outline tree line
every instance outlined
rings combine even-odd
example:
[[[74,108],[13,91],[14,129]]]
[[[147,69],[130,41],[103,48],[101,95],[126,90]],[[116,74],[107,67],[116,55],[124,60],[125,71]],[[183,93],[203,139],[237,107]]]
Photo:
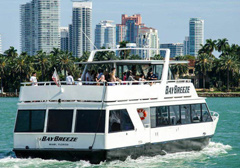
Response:
[[[89,59],[90,52],[84,52],[81,58],[72,57],[72,53],[66,52],[56,48],[48,54],[40,50],[33,56],[29,56],[26,52],[22,52],[19,56],[15,47],[11,47],[3,53],[5,54],[0,54],[0,68],[1,88],[3,87],[5,92],[12,92],[16,90],[19,90],[21,82],[28,82],[32,72],[37,72],[37,77],[39,81],[51,81],[53,72],[55,67],[61,79],[65,81],[66,73],[70,71],[74,78],[79,78],[83,67],[78,68],[80,66],[73,63],[78,62],[85,62]],[[215,87],[221,89],[230,90],[230,88],[237,88],[240,83],[240,46],[234,44],[230,45],[227,39],[222,39],[216,40],[208,39],[199,51],[197,58],[190,56],[178,56],[172,59],[179,60],[195,60],[195,75],[202,79],[202,87],[204,88]],[[119,52],[119,57],[116,56],[115,52],[109,51],[97,52],[94,61],[124,59],[141,59],[141,57],[137,55],[131,55],[130,50],[125,50]],[[187,78],[185,75],[188,70],[188,64],[176,64],[170,67],[175,76]],[[161,60],[164,58],[160,55],[156,55],[152,59],[157,60]],[[220,52],[219,58],[215,57],[213,54],[214,50]],[[120,43],[120,48],[125,48],[127,43],[124,41]]]

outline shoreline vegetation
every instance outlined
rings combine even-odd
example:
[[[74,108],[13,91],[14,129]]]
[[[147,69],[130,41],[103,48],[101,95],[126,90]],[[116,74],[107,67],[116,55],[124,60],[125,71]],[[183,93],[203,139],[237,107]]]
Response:
[[[240,92],[240,46],[236,44],[229,45],[227,38],[215,40],[207,39],[206,42],[199,51],[197,57],[188,55],[171,58],[173,60],[187,60],[193,63],[192,65],[188,64],[175,64],[170,67],[174,78],[188,79],[192,80],[196,88],[203,88],[203,91],[207,89],[214,92],[208,94],[219,95],[217,92],[223,92],[227,95],[237,92]],[[78,66],[73,62],[86,62],[90,56],[90,52],[84,52],[82,57],[78,58],[72,56],[72,53],[66,51],[62,51],[55,47],[52,52],[48,53],[41,51],[43,50],[37,51],[36,55],[32,56],[23,51],[19,56],[15,47],[11,47],[3,53],[5,54],[0,54],[0,93],[2,92],[10,95],[13,93],[19,92],[20,88],[22,82],[29,82],[32,72],[37,72],[37,77],[38,81],[52,81],[52,77],[55,67],[59,75],[61,81],[65,81],[67,72],[70,72],[75,79],[79,79],[85,66]],[[131,55],[130,49],[119,52],[119,57],[114,52],[110,51],[100,52],[96,53],[94,61],[119,60],[127,59],[130,60],[134,60],[141,59],[141,57],[137,55]],[[163,60],[164,58],[158,54],[151,58],[153,60]],[[120,48],[126,48],[128,42],[124,41],[120,43]],[[220,57],[215,57],[213,54],[214,50],[220,53]],[[188,71],[192,68],[192,75],[189,75],[190,71]],[[209,95],[205,93],[203,93],[201,91],[201,95]]]

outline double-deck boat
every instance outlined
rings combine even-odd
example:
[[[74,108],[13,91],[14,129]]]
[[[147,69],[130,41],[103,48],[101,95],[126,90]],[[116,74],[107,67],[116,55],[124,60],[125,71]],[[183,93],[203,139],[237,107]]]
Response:
[[[109,49],[92,51],[88,62],[78,64],[85,65],[81,81],[74,85],[65,85],[62,81],[60,88],[53,82],[39,82],[37,86],[30,83],[23,83],[21,87],[14,133],[14,151],[17,157],[22,158],[35,158],[65,160],[75,161],[84,160],[88,160],[92,163],[98,163],[102,161],[119,160],[123,160],[130,156],[134,159],[143,156],[147,156],[164,155],[169,153],[187,151],[197,151],[201,150],[208,145],[215,132],[219,117],[218,113],[209,111],[205,98],[199,97],[196,92],[191,80],[185,79],[173,80],[169,66],[174,64],[187,63],[187,61],[170,61],[170,51],[166,49],[166,53],[165,60],[123,60],[93,61],[97,52],[116,51]],[[123,78],[123,71],[132,70],[136,78],[142,73],[146,75],[150,68],[156,76],[158,80],[144,81],[136,81],[108,82],[97,83],[93,82],[85,81],[85,75],[88,71],[100,66],[110,68],[115,67],[119,78]],[[129,49],[117,49],[120,50],[130,50]]]

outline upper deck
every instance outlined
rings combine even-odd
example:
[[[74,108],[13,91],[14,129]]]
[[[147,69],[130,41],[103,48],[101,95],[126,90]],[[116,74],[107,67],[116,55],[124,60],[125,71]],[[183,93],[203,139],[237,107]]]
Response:
[[[181,80],[171,80],[170,77],[169,65],[172,64],[183,63],[187,63],[187,61],[169,61],[170,50],[166,49],[166,55],[165,60],[121,60],[99,61],[93,61],[94,55],[96,51],[92,52],[88,61],[84,63],[76,63],[79,64],[84,64],[85,68],[82,77],[83,81],[77,82],[73,85],[66,85],[66,82],[61,82],[61,87],[56,86],[55,82],[39,82],[37,86],[32,86],[31,83],[23,83],[20,91],[20,95],[19,100],[21,103],[42,102],[103,102],[110,103],[114,102],[135,101],[158,101],[178,99],[194,99],[198,98],[198,96],[193,85],[189,79]],[[110,82],[104,82],[100,83],[85,81],[84,77],[89,67],[97,65],[102,65],[107,64],[117,69],[117,75],[120,76],[125,68],[129,66],[136,69],[136,66],[138,66],[146,68],[151,67],[158,76],[158,80],[144,81],[129,81],[115,82],[114,85]],[[106,50],[98,50],[101,51],[111,51],[111,48]]]

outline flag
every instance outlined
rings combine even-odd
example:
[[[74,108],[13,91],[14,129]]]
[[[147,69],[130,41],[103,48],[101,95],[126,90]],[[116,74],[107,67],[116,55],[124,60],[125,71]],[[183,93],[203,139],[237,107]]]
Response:
[[[61,83],[58,75],[56,69],[55,70],[53,74],[52,79],[56,84],[59,88],[61,85]]]

